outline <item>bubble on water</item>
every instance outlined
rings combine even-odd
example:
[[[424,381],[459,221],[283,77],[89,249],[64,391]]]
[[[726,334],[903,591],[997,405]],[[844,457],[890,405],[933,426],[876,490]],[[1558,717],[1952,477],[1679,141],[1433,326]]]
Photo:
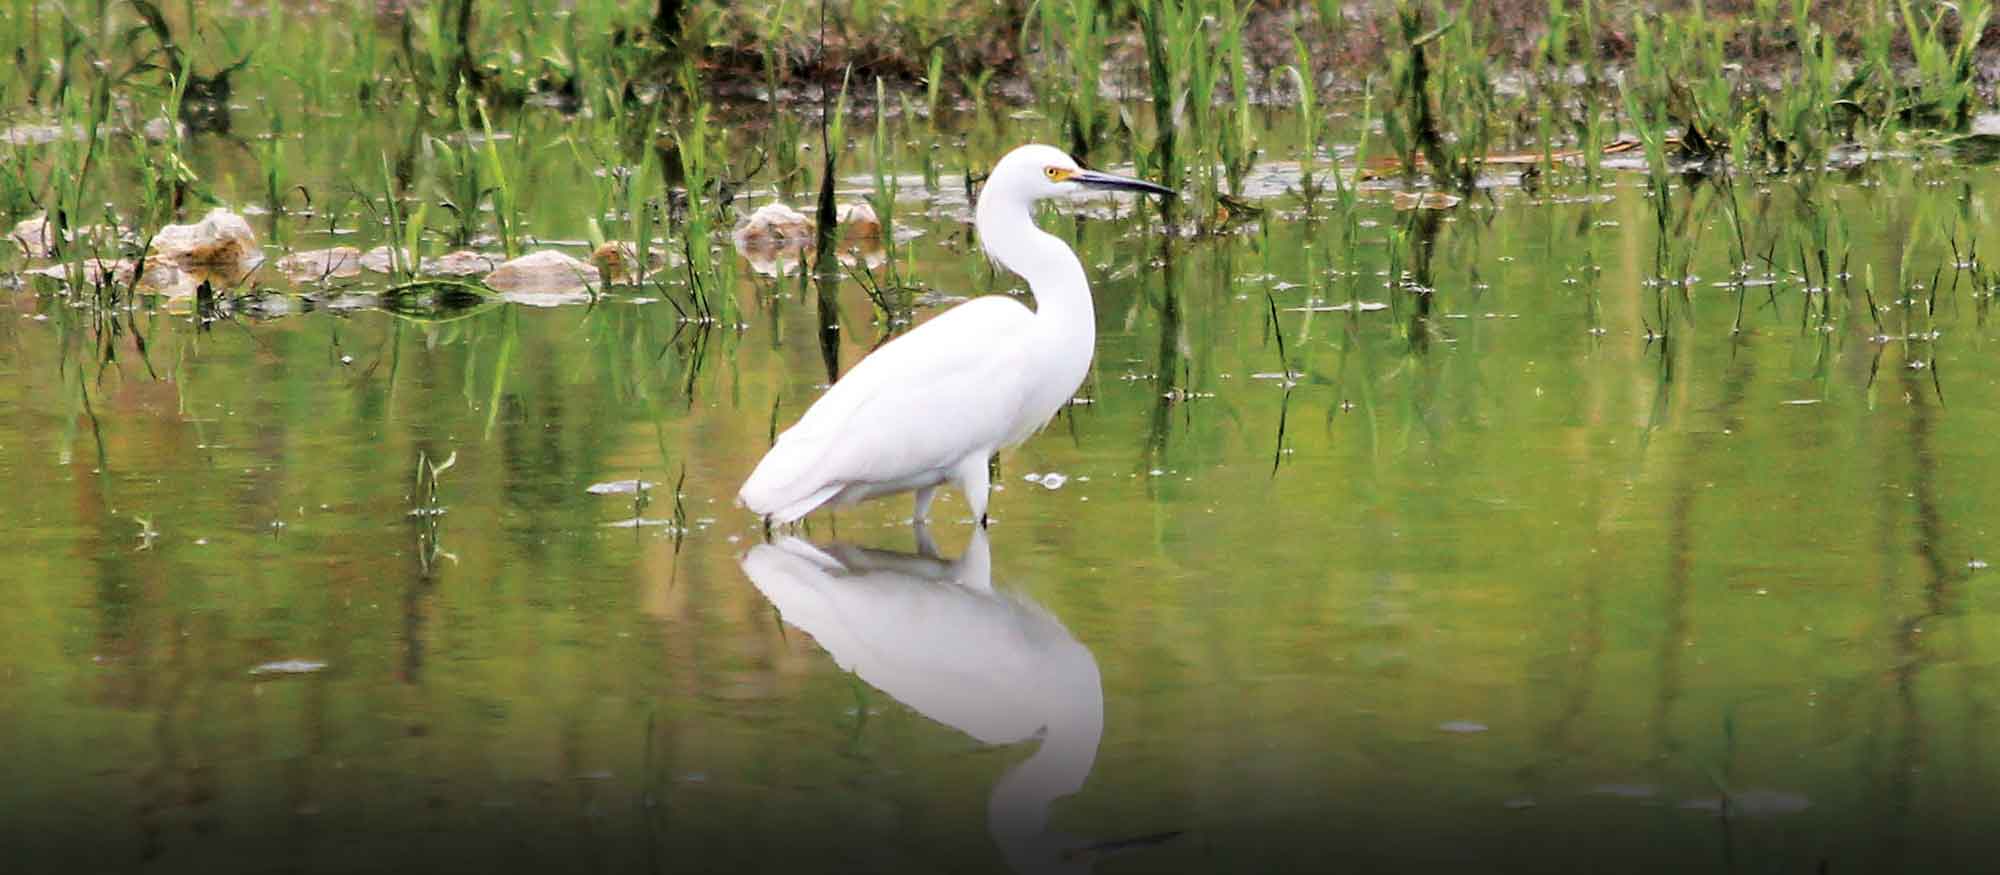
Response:
[[[306,659],[290,659],[265,663],[250,669],[249,674],[258,676],[311,674],[325,669],[328,664],[322,661]]]
[[[1638,800],[1656,798],[1660,789],[1655,785],[1606,783],[1596,785],[1588,789],[1588,794]]]
[[[1042,477],[1038,482],[1045,488],[1049,490],[1055,490],[1061,488],[1068,480],[1067,476],[1059,473],[1051,472]]]
[[[1375,301],[1352,301],[1336,304],[1312,303],[1302,307],[1285,308],[1285,312],[1374,312],[1388,309],[1389,305],[1385,302]]]
[[[677,529],[676,523],[669,519],[656,519],[640,517],[605,523],[603,527],[610,528],[632,529],[658,527],[673,530]]]
[[[589,494],[598,495],[627,495],[652,489],[657,484],[647,481],[632,479],[596,483],[588,486],[586,490]]]
[[[1710,797],[1686,800],[1679,807],[1686,810],[1706,811],[1719,815],[1760,817],[1793,814],[1805,811],[1811,804],[1809,798],[1801,794],[1783,791],[1763,790],[1748,790],[1723,797]]]

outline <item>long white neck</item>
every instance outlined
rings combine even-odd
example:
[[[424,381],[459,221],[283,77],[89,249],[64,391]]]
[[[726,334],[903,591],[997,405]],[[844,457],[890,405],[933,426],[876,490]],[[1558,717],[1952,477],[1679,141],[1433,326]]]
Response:
[[[1046,721],[1043,739],[1035,754],[998,779],[989,797],[988,831],[1017,872],[1089,871],[1089,865],[1062,865],[1066,852],[1081,844],[1047,828],[1053,803],[1081,791],[1092,770],[1104,729],[1102,683],[1094,658],[1079,642],[1069,641],[1054,655],[1044,657],[1060,667],[1044,674]]]
[[[1095,316],[1087,278],[1079,259],[1066,243],[1034,226],[1031,202],[989,190],[981,195],[976,208],[976,228],[985,251],[1002,266],[1026,280],[1036,300],[1037,321],[1065,336],[1089,338],[1095,344]]]

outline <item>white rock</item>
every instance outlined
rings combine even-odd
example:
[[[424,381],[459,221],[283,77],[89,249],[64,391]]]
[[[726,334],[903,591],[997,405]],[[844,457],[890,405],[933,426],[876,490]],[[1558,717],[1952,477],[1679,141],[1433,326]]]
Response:
[[[278,259],[275,266],[278,271],[295,282],[312,282],[332,278],[346,278],[358,275],[361,269],[361,253],[357,248],[346,246],[337,246],[332,248],[291,253]]]
[[[879,236],[881,228],[880,220],[870,204],[862,202],[843,205],[838,210],[837,217],[844,234],[858,236]]]
[[[450,276],[467,276],[490,272],[499,266],[503,261],[501,257],[468,250],[460,250],[424,259],[421,264],[421,270],[427,274]]]
[[[253,231],[246,220],[225,208],[217,208],[210,211],[200,222],[186,225],[166,225],[156,234],[149,245],[153,253],[183,268],[203,268],[225,273],[261,262],[262,254]]]
[[[21,221],[10,232],[9,239],[22,249],[29,258],[48,258],[53,254],[55,238],[54,230],[44,214]]]
[[[814,232],[814,223],[812,219],[782,203],[774,202],[762,206],[737,225],[731,237],[739,251],[749,247],[783,241],[800,241],[812,239]]]
[[[522,295],[563,295],[582,292],[600,283],[600,274],[597,268],[559,251],[545,250],[526,255],[503,263],[485,277],[485,283],[497,292]],[[523,303],[538,303],[524,298]]]

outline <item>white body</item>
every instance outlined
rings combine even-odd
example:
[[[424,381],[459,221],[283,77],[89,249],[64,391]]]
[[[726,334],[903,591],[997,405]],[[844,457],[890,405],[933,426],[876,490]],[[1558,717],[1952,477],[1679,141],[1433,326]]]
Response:
[[[746,574],[786,622],[808,633],[840,667],[931,719],[995,746],[1042,738],[1038,751],[997,780],[989,797],[988,830],[1017,871],[1088,871],[1087,861],[1073,854],[1085,844],[1047,829],[1050,804],[1081,789],[1092,769],[1103,731],[1103,684],[1093,656],[1052,615],[1023,598],[993,590],[986,530],[978,529],[958,562],[837,545],[820,548],[792,536],[755,547],[741,561]]]
[[[923,519],[936,486],[951,481],[964,493],[975,521],[986,516],[988,459],[998,450],[1018,444],[1039,430],[1069,401],[1087,373],[1094,350],[1095,318],[1088,282],[1079,259],[1064,242],[1032,224],[1034,202],[1078,191],[1078,183],[1062,177],[1062,165],[1088,177],[1064,153],[1051,147],[1030,145],[1011,151],[995,169],[977,203],[976,224],[981,242],[994,261],[1027,280],[1037,302],[1034,311],[1010,298],[990,295],[960,304],[886,344],[853,367],[782,434],[739,491],[739,502],[776,524],[790,523],[823,506],[843,506],[884,494],[917,491],[916,518]]]

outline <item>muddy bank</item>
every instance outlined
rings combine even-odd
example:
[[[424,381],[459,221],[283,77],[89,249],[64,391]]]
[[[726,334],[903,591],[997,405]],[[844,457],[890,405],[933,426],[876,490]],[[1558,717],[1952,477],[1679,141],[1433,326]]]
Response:
[[[727,97],[754,98],[762,94],[770,62],[777,61],[792,86],[886,79],[892,84],[924,89],[934,71],[944,74],[943,90],[965,97],[976,87],[991,99],[1026,98],[1047,57],[1068,51],[1065,33],[1050,33],[1031,3],[1012,0],[965,9],[930,27],[885,11],[866,23],[845,17],[836,3],[823,32],[812,18],[784,28],[765,24],[761,13],[735,9],[720,16],[722,39],[710,44],[703,54],[706,81]],[[1295,38],[1307,48],[1322,90],[1353,93],[1389,73],[1388,56],[1397,38],[1398,4],[1390,2],[1292,2],[1257,0],[1245,11],[1240,31],[1254,86],[1264,91],[1283,92],[1293,88],[1285,68],[1298,62]],[[1786,3],[1774,21],[1760,18],[1755,0],[1673,1],[1656,3],[1616,2],[1566,4],[1574,21],[1558,24],[1564,58],[1616,65],[1631,61],[1637,48],[1634,17],[1656,21],[1678,15],[1697,15],[1728,33],[1722,45],[1724,59],[1751,81],[1777,88],[1800,61],[1800,38]],[[1523,73],[1546,61],[1551,48],[1551,9],[1546,0],[1499,0],[1495,2],[1451,4],[1446,20],[1474,28],[1484,37],[1494,69]],[[1909,33],[1895,4],[1873,0],[1838,0],[1815,3],[1807,16],[1839,56],[1859,59],[1874,40],[1887,39],[1889,55],[1904,65],[1913,62]],[[1103,14],[1099,34],[1109,41],[1103,83],[1135,93],[1142,92],[1148,64],[1140,17],[1144,3],[1111,3]],[[2000,77],[2000,25],[1989,20],[1971,63],[1985,93]],[[1939,10],[1938,35],[1955,41],[1963,24],[1949,9]],[[1207,19],[1210,36],[1230,25],[1219,2]],[[923,33],[935,36],[926,43],[912,38]]]

